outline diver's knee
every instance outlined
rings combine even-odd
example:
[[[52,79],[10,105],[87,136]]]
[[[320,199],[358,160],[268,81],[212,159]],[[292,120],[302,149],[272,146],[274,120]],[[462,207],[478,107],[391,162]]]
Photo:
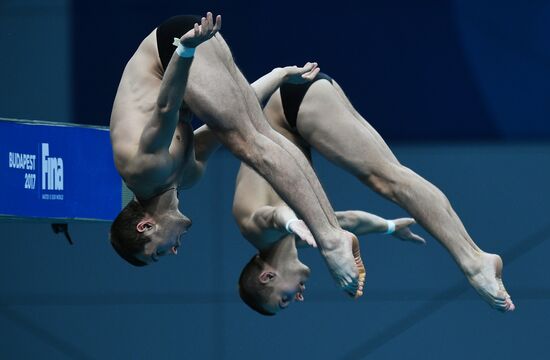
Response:
[[[259,164],[265,162],[266,158],[270,157],[266,155],[270,153],[267,143],[267,139],[261,134],[257,133],[249,137],[243,136],[240,134],[235,134],[228,137],[228,146],[234,155],[235,155],[242,161],[254,168]]]
[[[364,175],[360,176],[360,180],[368,186],[374,191],[392,200],[396,201],[400,190],[405,186],[404,181],[403,181],[406,170],[403,166],[396,164],[387,164],[376,169]]]

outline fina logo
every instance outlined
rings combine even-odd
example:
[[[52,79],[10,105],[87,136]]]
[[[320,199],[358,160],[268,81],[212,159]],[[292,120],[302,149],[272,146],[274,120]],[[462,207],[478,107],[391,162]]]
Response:
[[[64,186],[63,175],[63,161],[61,157],[57,157],[59,158],[49,156],[49,143],[42,143],[42,190],[63,190]]]

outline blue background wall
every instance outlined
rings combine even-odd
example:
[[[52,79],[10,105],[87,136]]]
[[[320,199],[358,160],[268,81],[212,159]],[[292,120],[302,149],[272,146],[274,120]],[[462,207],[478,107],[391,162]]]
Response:
[[[302,64],[310,60],[318,61],[323,70],[337,79],[343,85],[358,108],[387,138],[397,140],[432,140],[546,138],[550,135],[548,116],[550,112],[549,47],[547,39],[550,32],[550,3],[546,1],[530,1],[520,5],[515,1],[441,1],[431,0],[409,1],[403,0],[351,2],[315,2],[280,0],[275,3],[266,1],[204,1],[183,3],[171,0],[135,1],[78,1],[73,3],[73,55],[74,117],[79,122],[107,124],[113,99],[124,65],[144,37],[158,24],[168,17],[182,13],[204,13],[208,10],[223,14],[224,23],[222,31],[233,51],[236,61],[251,82],[276,66]]]
[[[353,103],[391,143],[400,160],[439,186],[447,194],[471,234],[483,249],[504,255],[505,280],[518,308],[514,314],[499,314],[484,304],[467,284],[447,253],[430,237],[425,248],[374,235],[363,242],[363,250],[369,273],[367,293],[355,302],[337,290],[316,251],[303,251],[303,258],[313,269],[304,304],[296,305],[275,318],[261,318],[240,303],[235,290],[240,267],[254,252],[240,236],[229,213],[237,162],[225,151],[217,153],[202,184],[185,194],[181,209],[195,221],[179,256],[147,269],[130,268],[116,257],[107,241],[108,224],[70,224],[75,246],[51,232],[49,224],[2,223],[0,275],[0,357],[8,359],[111,358],[257,359],[300,358],[334,359],[501,358],[547,359],[550,312],[550,286],[548,261],[550,157],[549,44],[550,2],[433,1],[335,2],[288,2],[205,1],[188,3],[169,1],[7,1],[0,2],[0,79],[0,116],[106,124],[123,66],[143,37],[160,21],[177,13],[201,13],[211,9],[224,15],[224,33],[243,72],[251,81],[276,66],[315,60],[344,87]],[[348,175],[317,158],[318,172],[336,209],[364,209],[390,218],[406,214],[373,194]]]
[[[550,181],[550,170],[539,165],[548,161],[550,149],[549,145],[501,146],[488,145],[422,146],[395,146],[398,157],[406,164],[423,174],[446,192],[473,237],[484,250],[503,254],[505,263],[504,278],[518,308],[514,313],[501,314],[487,306],[469,286],[447,253],[417,226],[416,231],[427,237],[428,245],[423,247],[378,235],[363,239],[362,249],[368,272],[367,291],[359,301],[353,301],[337,289],[316,250],[302,251],[302,259],[313,268],[304,304],[296,304],[272,319],[257,315],[240,302],[236,289],[239,271],[255,251],[240,236],[230,216],[231,198],[238,163],[226,151],[216,154],[206,176],[196,189],[183,194],[182,210],[195,221],[178,255],[154,266],[137,269],[129,266],[116,256],[107,241],[108,224],[69,224],[75,246],[70,246],[63,236],[52,234],[48,224],[3,224],[2,247],[4,256],[0,266],[0,351],[6,359],[67,358],[117,359],[364,359],[455,359],[471,358],[530,359],[548,359],[550,287],[548,259],[550,223],[547,185]],[[317,161],[321,178],[336,209],[366,209],[388,217],[405,215],[400,209],[380,199],[353,178],[323,161]]]

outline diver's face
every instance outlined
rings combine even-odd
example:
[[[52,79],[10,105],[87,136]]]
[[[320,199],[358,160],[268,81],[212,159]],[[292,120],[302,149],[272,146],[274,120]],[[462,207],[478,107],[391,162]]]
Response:
[[[149,222],[144,227],[143,234],[149,237],[152,240],[146,244],[143,253],[137,258],[149,264],[159,261],[161,257],[169,255],[177,255],[179,246],[181,245],[181,238],[187,231],[192,224],[190,219],[180,213],[176,215],[169,215],[163,216],[160,220]]]
[[[262,307],[270,313],[276,313],[287,308],[292,302],[297,301],[302,302],[304,299],[305,284],[309,278],[310,272],[309,268],[301,263],[298,268],[292,271],[286,271],[284,275],[276,274],[267,286],[270,286],[274,289],[267,303]]]

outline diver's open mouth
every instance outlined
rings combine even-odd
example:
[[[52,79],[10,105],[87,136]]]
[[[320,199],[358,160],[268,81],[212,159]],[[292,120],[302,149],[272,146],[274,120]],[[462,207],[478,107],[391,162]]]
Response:
[[[305,285],[305,283],[303,281],[299,283],[299,289],[295,296],[295,300],[300,301],[304,301],[303,291],[304,292],[306,288]]]

